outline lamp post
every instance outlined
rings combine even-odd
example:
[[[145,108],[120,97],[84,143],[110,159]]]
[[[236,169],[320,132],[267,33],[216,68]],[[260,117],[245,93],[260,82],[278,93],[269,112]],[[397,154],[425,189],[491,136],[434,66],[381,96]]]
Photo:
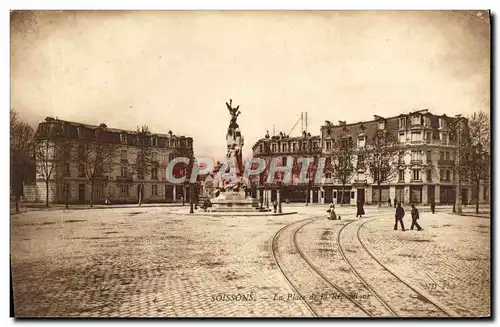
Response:
[[[278,195],[279,193],[278,200],[279,198],[278,203],[278,213],[282,213],[282,184],[284,184],[280,181],[278,185]]]
[[[192,214],[194,213],[193,206],[193,201],[194,189],[193,184],[190,184],[190,209],[189,213]]]

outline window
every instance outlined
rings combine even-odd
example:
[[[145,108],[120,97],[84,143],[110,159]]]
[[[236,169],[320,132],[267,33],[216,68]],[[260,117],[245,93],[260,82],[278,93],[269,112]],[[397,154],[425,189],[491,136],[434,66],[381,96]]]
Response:
[[[337,198],[337,192],[335,191],[333,191],[333,198]]]
[[[428,183],[429,182],[433,181],[432,180],[432,170],[428,169],[426,175]]]
[[[83,129],[82,127],[78,127],[77,129],[77,133],[79,138],[83,138]]]
[[[100,183],[98,184],[96,184],[95,187],[96,187],[95,190],[96,193],[95,193],[97,197],[103,197],[104,195],[104,184]]]
[[[432,153],[431,151],[427,151],[426,158],[427,164],[431,164],[432,162]]]
[[[158,185],[152,185],[152,196],[157,196],[158,194]]]
[[[152,145],[156,147],[158,142],[157,143],[157,139],[158,138],[154,137],[152,139]]]
[[[276,152],[277,150],[277,144],[272,144],[272,152]]]
[[[98,131],[96,130],[94,130],[93,133],[92,138],[93,136],[93,140],[96,140],[97,139],[97,135]]]
[[[427,143],[432,143],[432,132],[427,132],[426,135],[427,135],[426,138]]]
[[[406,127],[406,117],[401,117],[403,118],[399,118],[399,127],[402,128]]]
[[[123,196],[128,196],[129,194],[129,185],[120,185],[120,195]]]
[[[318,142],[316,141],[314,142],[313,143],[313,149],[316,150],[318,149]]]
[[[442,151],[440,151],[440,161],[444,161],[444,152]]]
[[[282,157],[282,166],[286,166],[287,164],[287,157]]]
[[[401,143],[405,143],[406,141],[406,136],[404,132],[400,132],[399,135],[399,140]]]
[[[439,118],[439,127],[441,128],[446,127],[446,123],[444,118]]]
[[[362,168],[364,164],[364,156],[360,154],[360,155],[357,156],[357,166],[358,168]]]
[[[120,139],[122,144],[126,144],[127,142],[127,135],[125,133],[121,133],[123,134],[120,134]]]
[[[358,140],[358,147],[364,147],[365,145],[365,137],[363,136],[364,137],[359,137]]]
[[[420,132],[412,132],[411,135],[411,139],[412,143],[418,143],[422,142],[422,133]]]
[[[157,152],[153,152],[151,155],[151,161],[156,162],[158,162],[158,154]]]
[[[355,197],[355,193],[353,190],[351,193],[351,199],[354,199]]]
[[[420,169],[413,169],[413,180],[419,181],[420,179]]]
[[[325,173],[325,178],[330,179],[331,179],[331,173]]]
[[[169,162],[170,162],[175,159],[175,154],[173,153],[169,153]]]
[[[151,179],[156,179],[154,180],[158,179],[158,169],[156,168],[152,168],[151,171]]]
[[[85,177],[85,165],[83,164],[79,164],[78,173],[78,177]]]
[[[70,176],[70,163],[65,163],[64,168],[64,176]]]
[[[127,159],[127,151],[125,150],[121,150],[121,159],[122,161],[126,161]]]
[[[286,145],[284,142],[282,145],[282,152],[286,152]]]
[[[381,130],[385,129],[385,121],[379,121],[378,124],[378,129]]]
[[[80,144],[78,148],[78,160],[84,160],[86,151],[86,149],[85,145],[81,144]]]
[[[419,125],[421,122],[420,115],[416,115],[412,116],[412,125]]]
[[[447,152],[445,154],[445,160],[448,161],[450,160],[450,154],[451,153]]]
[[[425,116],[423,119],[424,126],[429,126],[430,124],[430,120],[428,116]]]
[[[121,169],[121,177],[123,178],[128,177],[128,168],[124,166],[122,166]]]
[[[446,181],[450,181],[451,180],[450,175],[450,170],[446,170]]]
[[[327,141],[326,144],[326,150],[331,150],[332,146],[332,142],[331,141]]]
[[[400,169],[399,172],[399,180],[400,182],[404,182],[404,169]]]
[[[422,155],[421,151],[412,151],[411,156],[412,156],[411,159],[413,161],[421,161],[422,159]]]
[[[263,144],[259,144],[259,152],[261,152],[262,154],[263,150]]]
[[[298,144],[294,143],[292,145],[292,151],[295,152],[296,150],[296,145]]]
[[[444,133],[442,133],[442,145],[448,145],[448,134]]]

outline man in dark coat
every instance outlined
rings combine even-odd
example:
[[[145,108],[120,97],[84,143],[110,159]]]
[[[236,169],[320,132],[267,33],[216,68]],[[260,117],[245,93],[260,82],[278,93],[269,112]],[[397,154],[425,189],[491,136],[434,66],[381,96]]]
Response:
[[[395,214],[395,221],[394,230],[397,230],[397,226],[398,222],[401,224],[401,228],[404,232],[405,230],[403,220],[403,218],[405,214],[405,212],[402,206],[401,207],[401,203],[398,203],[397,206]]]
[[[391,207],[392,203],[390,196],[388,199],[388,206]]]
[[[422,230],[422,229],[420,225],[419,225],[417,221],[419,218],[419,212],[417,208],[416,209],[415,204],[413,204],[411,205],[412,209],[411,211],[412,221],[411,229],[412,231],[415,226],[419,232],[420,231]]]
[[[433,215],[435,212],[435,203],[434,199],[432,199],[430,205],[431,211]]]
[[[358,216],[362,218],[362,214],[363,215],[365,214],[362,202],[361,201],[357,201],[357,212],[356,217],[358,217]]]
[[[394,208],[398,207],[397,206],[397,200],[398,199],[394,198]]]

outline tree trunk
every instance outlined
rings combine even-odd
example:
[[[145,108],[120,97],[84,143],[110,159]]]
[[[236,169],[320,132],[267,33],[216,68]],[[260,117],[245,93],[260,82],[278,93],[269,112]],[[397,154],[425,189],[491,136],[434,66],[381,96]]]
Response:
[[[142,202],[142,198],[143,186],[142,184],[139,184],[138,201],[138,206],[141,206]]]
[[[341,203],[341,206],[343,206],[344,197],[345,189],[345,184],[343,184],[342,187]]]
[[[94,199],[94,184],[95,184],[93,180],[91,182],[91,187],[90,202],[90,207],[93,207]]]
[[[380,180],[377,184],[379,193],[378,196],[378,207],[381,207],[381,191]]]
[[[476,214],[480,213],[479,212],[479,192],[480,186],[479,179],[476,183]]]
[[[46,199],[45,206],[48,207],[49,207],[49,181],[47,178],[45,182],[46,186]]]
[[[15,209],[17,213],[21,212],[19,210],[19,203],[20,197],[18,193],[15,196]]]

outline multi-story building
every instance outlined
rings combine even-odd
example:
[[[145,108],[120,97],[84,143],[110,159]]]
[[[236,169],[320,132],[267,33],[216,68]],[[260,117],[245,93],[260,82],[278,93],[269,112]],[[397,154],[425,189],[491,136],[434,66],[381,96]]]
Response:
[[[455,168],[458,148],[450,127],[458,119],[444,115],[434,115],[427,110],[421,110],[391,117],[374,116],[374,120],[349,124],[340,121],[337,126],[328,121],[320,128],[320,136],[311,137],[304,139],[315,143],[321,157],[328,158],[333,155],[335,141],[348,137],[355,146],[353,160],[354,172],[344,187],[336,180],[331,178],[331,172],[323,171],[323,178],[308,186],[305,193],[301,187],[290,186],[305,195],[307,191],[308,200],[315,203],[339,203],[342,198],[344,203],[355,203],[359,201],[366,203],[378,202],[380,191],[382,202],[387,203],[389,199],[407,204],[411,202],[427,204],[432,200],[437,204],[451,204],[455,202],[456,177]],[[364,148],[371,145],[371,139],[379,129],[390,133],[400,146],[400,160],[396,171],[378,186],[364,164],[358,164],[358,160],[363,161],[361,157]],[[273,157],[285,155],[280,146],[281,136],[271,138],[267,137],[255,143],[253,149],[255,157]],[[478,196],[465,181],[461,182],[461,197],[464,204],[470,203],[477,195],[482,203],[489,201],[488,187],[481,187]],[[284,144],[294,139],[295,143],[302,138],[284,138]],[[467,121],[461,117],[459,122],[467,129]],[[304,201],[299,197],[290,197],[291,201]],[[298,151],[298,155],[311,155]]]
[[[301,166],[297,167],[298,158],[308,157],[317,160],[321,155],[321,140],[319,136],[313,136],[309,133],[303,132],[301,136],[297,137],[291,137],[280,132],[279,135],[271,136],[267,132],[264,138],[257,141],[252,148],[253,150],[253,156],[266,160],[266,167],[269,168],[270,160],[275,157],[279,158],[278,166],[286,166],[290,164],[285,161],[293,157],[293,165],[299,169],[293,169],[290,182],[281,185],[281,191],[282,201],[298,202],[313,201],[317,203],[320,186],[315,184],[301,181],[299,175]],[[280,178],[274,179],[272,183],[266,183],[267,175],[262,174],[252,179],[252,195],[258,198],[263,197],[269,201],[273,201],[277,198]]]
[[[138,201],[139,187],[143,187],[143,202],[172,202],[188,200],[190,192],[186,191],[186,185],[174,185],[167,180],[165,170],[169,162],[176,157],[184,157],[193,158],[193,138],[174,135],[170,130],[167,134],[149,133],[142,137],[150,148],[150,157],[151,161],[147,175],[140,180],[134,170],[134,165],[139,149],[138,132],[120,129],[108,128],[105,124],[93,125],[67,121],[47,117],[44,122],[40,123],[35,134],[36,144],[48,144],[64,140],[68,146],[63,150],[67,153],[62,161],[60,156],[56,164],[53,159],[50,163],[37,162],[37,165],[49,164],[54,166],[53,172],[47,180],[38,168],[36,182],[26,187],[25,198],[29,201],[44,202],[48,191],[49,202],[58,203],[89,203],[91,196],[91,186],[92,182],[85,171],[86,165],[76,153],[85,151],[85,145],[96,141],[96,136],[104,143],[112,145],[108,169],[100,174],[98,169],[94,181],[94,203],[102,203],[107,199],[111,199],[112,203],[133,203]],[[55,147],[47,145],[47,150]],[[47,189],[45,180],[49,181]]]

